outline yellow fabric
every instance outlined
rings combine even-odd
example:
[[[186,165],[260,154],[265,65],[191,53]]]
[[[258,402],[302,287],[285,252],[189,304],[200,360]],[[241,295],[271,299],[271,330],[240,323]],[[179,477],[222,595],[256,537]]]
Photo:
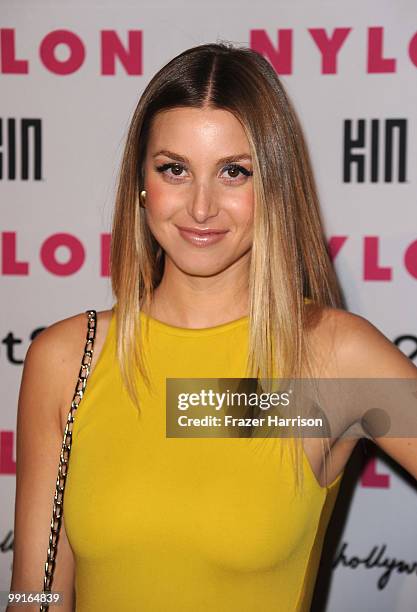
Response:
[[[83,612],[200,612],[279,612],[308,611],[326,526],[339,488],[341,476],[327,488],[320,487],[304,454],[305,489],[302,498],[293,496],[294,475],[291,457],[284,453],[282,462],[278,448],[282,441],[278,438],[251,439],[245,438],[165,438],[165,401],[166,377],[244,378],[248,331],[247,317],[222,325],[201,330],[177,328],[140,314],[150,320],[150,335],[144,335],[145,349],[156,391],[150,396],[142,383],[139,388],[143,400],[141,417],[123,389],[115,352],[115,315],[114,311],[106,339],[75,416],[72,446],[64,498],[64,523],[76,562],[76,612]]]

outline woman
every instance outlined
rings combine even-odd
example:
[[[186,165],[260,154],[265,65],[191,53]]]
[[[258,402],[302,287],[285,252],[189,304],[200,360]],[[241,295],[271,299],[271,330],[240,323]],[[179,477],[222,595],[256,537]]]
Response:
[[[201,45],[179,54],[155,75],[140,98],[130,126],[121,169],[112,233],[111,276],[116,303],[111,310],[98,312],[94,350],[86,393],[76,413],[53,590],[65,592],[64,611],[156,611],[309,610],[325,530],[355,439],[335,436],[325,452],[322,438],[305,438],[291,457],[279,436],[252,441],[239,437],[175,438],[166,437],[166,378],[258,378],[307,376],[321,378],[395,377],[417,379],[417,368],[365,318],[344,311],[326,248],[310,165],[299,125],[279,79],[266,59],[251,50],[221,43]],[[86,317],[83,313],[54,324],[33,340],[26,357],[18,408],[18,445],[15,542],[12,590],[41,590],[59,452],[85,340]],[[417,478],[416,441],[381,437],[375,441]],[[358,418],[346,405],[342,413],[345,430]]]

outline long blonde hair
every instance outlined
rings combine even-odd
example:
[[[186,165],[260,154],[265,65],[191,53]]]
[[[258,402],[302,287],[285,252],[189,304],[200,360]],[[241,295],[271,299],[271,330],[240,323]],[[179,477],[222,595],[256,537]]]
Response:
[[[117,302],[117,353],[123,380],[130,396],[140,411],[140,405],[136,383],[138,369],[144,381],[149,385],[149,377],[140,343],[140,310],[144,304],[151,304],[153,291],[163,276],[164,253],[147,226],[143,208],[139,206],[139,193],[144,187],[144,161],[151,121],[158,112],[176,107],[213,108],[229,110],[242,123],[250,145],[253,167],[254,207],[254,233],[249,276],[249,325],[248,376],[266,380],[276,375],[274,364],[280,364],[279,371],[282,378],[298,378],[308,365],[308,354],[304,297],[308,297],[318,306],[342,307],[342,297],[327,250],[315,184],[306,146],[298,120],[279,78],[268,61],[258,53],[246,47],[223,42],[195,46],[179,54],[159,70],[147,85],[138,102],[130,124],[119,174],[112,230],[110,263],[112,290]],[[300,467],[298,446],[296,464]]]

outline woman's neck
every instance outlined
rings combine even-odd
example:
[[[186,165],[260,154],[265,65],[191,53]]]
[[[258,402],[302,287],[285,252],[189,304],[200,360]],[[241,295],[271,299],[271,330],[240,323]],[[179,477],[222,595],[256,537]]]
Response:
[[[197,277],[184,274],[170,274],[165,272],[161,282],[154,291],[151,303],[142,307],[142,311],[156,319],[173,326],[195,328],[210,327],[236,320],[248,314],[248,282],[247,275],[238,275],[224,274],[208,277]]]

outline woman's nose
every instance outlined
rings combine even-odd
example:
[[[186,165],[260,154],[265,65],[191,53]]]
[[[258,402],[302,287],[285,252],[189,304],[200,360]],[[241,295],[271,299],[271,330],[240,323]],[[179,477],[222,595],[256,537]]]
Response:
[[[215,191],[205,184],[201,184],[192,188],[190,195],[189,208],[188,213],[200,222],[204,222],[209,217],[217,215],[218,211],[218,199],[216,196]]]

